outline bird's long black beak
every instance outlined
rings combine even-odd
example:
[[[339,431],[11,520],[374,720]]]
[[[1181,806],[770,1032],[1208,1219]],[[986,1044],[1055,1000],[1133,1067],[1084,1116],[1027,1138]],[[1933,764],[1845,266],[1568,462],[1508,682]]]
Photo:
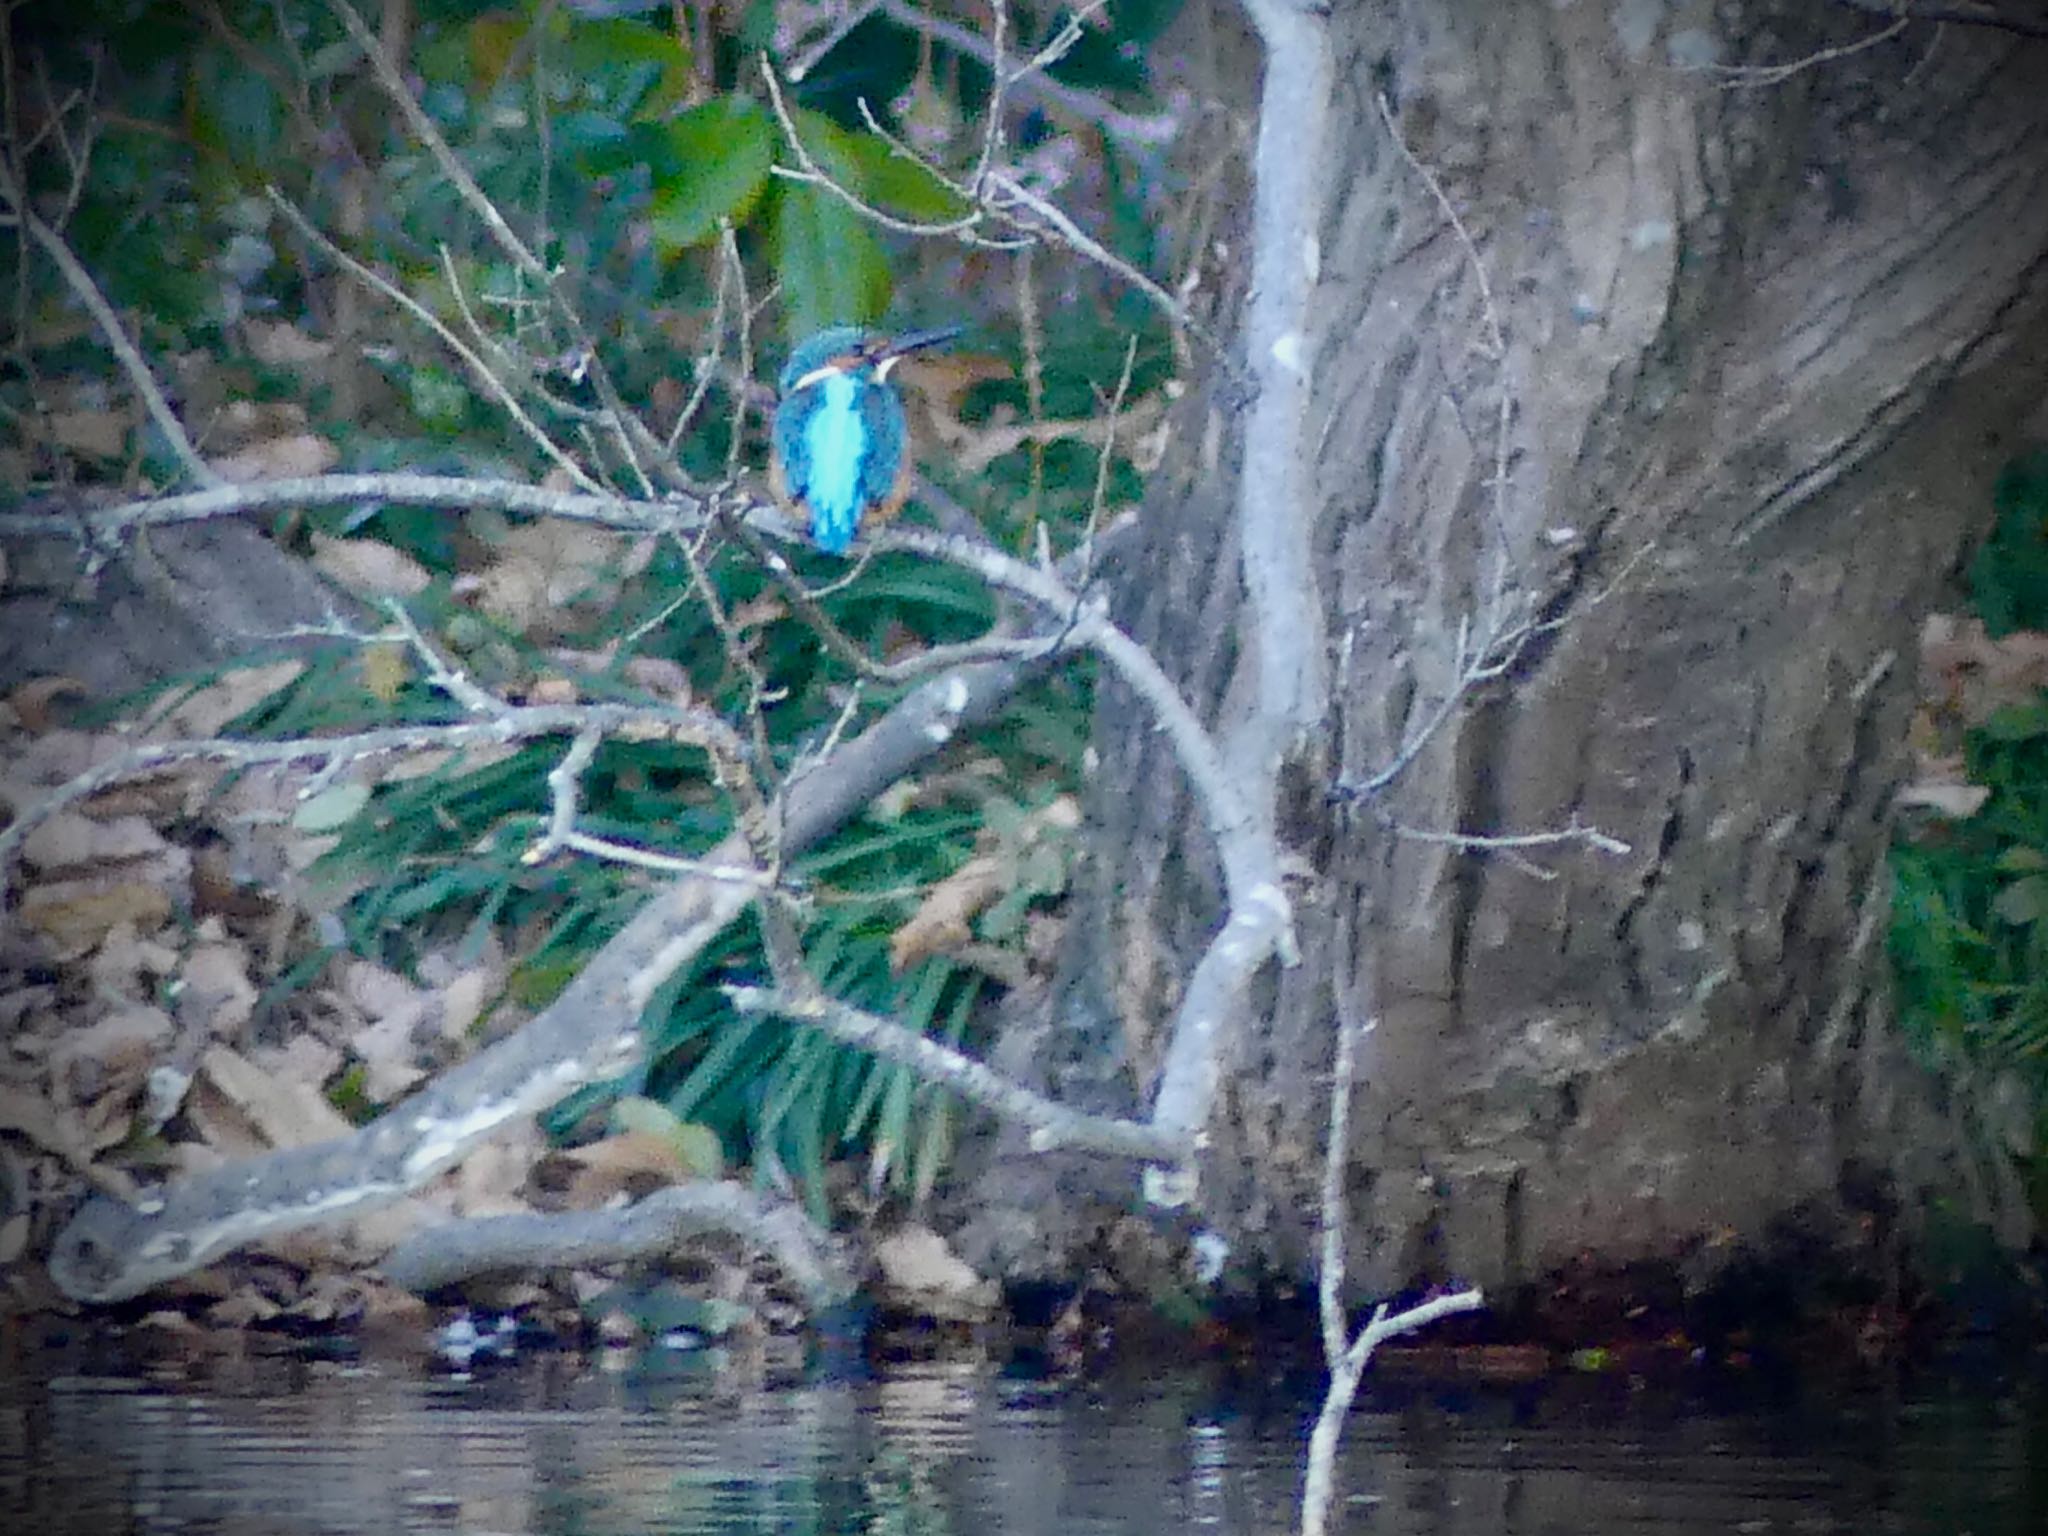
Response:
[[[885,361],[900,357],[912,352],[932,347],[954,339],[963,333],[965,326],[957,324],[944,327],[907,332],[888,339],[877,355],[877,361]]]

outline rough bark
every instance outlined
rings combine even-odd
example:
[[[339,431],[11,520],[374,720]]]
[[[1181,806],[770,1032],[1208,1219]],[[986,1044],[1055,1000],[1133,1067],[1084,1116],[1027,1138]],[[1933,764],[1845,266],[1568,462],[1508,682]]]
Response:
[[[1692,64],[1786,61],[1881,29],[1847,8],[1418,0],[1337,11],[1338,90],[1314,357],[1319,591],[1336,693],[1326,741],[1284,780],[1278,825],[1308,871],[1296,896],[1304,960],[1258,1001],[1204,1183],[1205,1214],[1256,1272],[1307,1273],[1333,1017],[1344,992],[1379,1018],[1354,1119],[1356,1280],[1378,1291],[1423,1273],[1510,1284],[1577,1256],[1678,1258],[1707,1270],[1786,1220],[1845,1243],[1952,1193],[2017,1233],[2026,1216],[1967,1178],[1965,1142],[1886,1020],[1882,862],[1914,688],[1914,634],[1988,520],[1990,478],[2042,419],[2048,372],[2048,48],[2001,31],[1919,25],[1766,86],[1736,89]],[[1062,987],[1041,1026],[1009,1043],[1064,1093],[1143,1096],[1178,979],[1216,920],[1215,873],[1164,749],[1110,688],[1100,718],[1095,837]],[[1247,685],[1229,484],[1238,419],[1222,391],[1186,417],[1118,615],[1226,729]],[[1325,805],[1324,786],[1381,768],[1454,681],[1450,652],[1504,550],[1555,622],[1504,680],[1452,715],[1379,808],[1407,825],[1501,834],[1586,822],[1632,845],[1625,858],[1575,850],[1535,856],[1555,876],[1384,832],[1366,806]],[[1054,1268],[1096,1228],[1060,1172],[1003,1161],[983,1180],[975,1255],[1010,1269]],[[1478,279],[1458,237],[1379,119],[1379,92],[1477,240],[1507,339],[1505,361],[1489,356]],[[1503,388],[1513,404],[1509,491],[1495,508],[1493,426]]]

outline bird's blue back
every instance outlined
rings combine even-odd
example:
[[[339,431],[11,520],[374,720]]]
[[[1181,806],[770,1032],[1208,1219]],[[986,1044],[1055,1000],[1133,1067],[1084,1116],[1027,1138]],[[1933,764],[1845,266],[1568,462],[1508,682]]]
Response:
[[[810,338],[794,349],[779,378],[780,398],[773,422],[773,447],[788,495],[808,512],[813,541],[827,553],[845,553],[863,515],[889,498],[896,485],[906,450],[907,423],[900,401],[888,380],[876,378],[873,366],[863,361],[798,388],[798,383],[833,360],[858,351],[867,337],[858,327],[835,327]]]

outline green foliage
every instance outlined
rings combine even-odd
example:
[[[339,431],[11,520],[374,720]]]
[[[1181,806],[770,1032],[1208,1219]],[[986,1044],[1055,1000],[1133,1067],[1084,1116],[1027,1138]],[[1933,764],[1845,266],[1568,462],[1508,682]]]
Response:
[[[1991,793],[1976,815],[1938,820],[1910,829],[1892,849],[1894,888],[1890,940],[1903,1026],[1924,1055],[1948,1072],[2015,1076],[2035,1106],[2030,1150],[2022,1159],[2043,1198],[2048,1196],[2048,693],[2003,705],[1964,735],[1966,778]],[[1992,636],[2048,625],[2048,461],[2038,459],[2014,465],[1998,482],[1996,530],[1971,569],[1972,595]],[[2048,1215],[2048,1197],[2036,1203]]]
[[[747,98],[726,96],[691,110],[634,139],[656,173],[650,226],[657,243],[671,255],[715,237],[723,221],[744,222],[768,185],[776,148],[776,125],[766,109]]]
[[[1992,636],[1999,637],[2018,629],[2048,629],[2048,454],[2039,454],[2011,465],[1999,479],[1995,494],[1996,522],[1991,536],[1972,563],[1970,577],[1973,605]]]
[[[890,289],[889,268],[875,236],[854,208],[818,187],[797,185],[783,188],[774,202],[773,247],[784,286],[790,333],[800,336],[840,321],[873,323],[887,306]]]

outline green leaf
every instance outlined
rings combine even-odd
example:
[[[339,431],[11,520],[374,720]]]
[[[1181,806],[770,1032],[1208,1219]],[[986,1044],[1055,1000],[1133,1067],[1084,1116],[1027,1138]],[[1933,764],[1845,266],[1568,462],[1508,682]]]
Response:
[[[703,1123],[683,1121],[666,1105],[644,1097],[632,1096],[620,1100],[613,1106],[611,1116],[614,1129],[623,1132],[641,1132],[658,1138],[674,1148],[682,1165],[701,1178],[718,1179],[724,1175],[724,1155],[722,1143],[714,1131]]]
[[[411,407],[423,425],[433,429],[452,431],[464,424],[471,401],[470,393],[462,381],[439,368],[422,367],[413,371],[408,380]]]
[[[2016,629],[2048,627],[2048,454],[2038,454],[2012,464],[1999,479],[1994,498],[1997,515],[1994,531],[1973,562],[1969,575],[1974,605],[1992,637],[1998,638]]]
[[[777,276],[782,284],[789,334],[801,336],[835,324],[869,324],[880,318],[889,303],[891,283],[887,260],[870,226],[841,199],[810,185],[788,184],[778,188],[773,215],[773,245]]]
[[[969,205],[923,164],[898,152],[885,140],[873,134],[843,134],[833,125],[839,140],[838,147],[857,175],[857,187],[864,200],[887,212],[909,220],[928,223],[941,223],[959,219],[969,211]]]
[[[1017,883],[1020,889],[1036,896],[1056,896],[1065,890],[1068,876],[1066,849],[1057,843],[1045,843],[1034,847],[1025,857],[1018,872]]]
[[[369,787],[360,783],[335,786],[301,803],[293,815],[293,828],[309,835],[322,835],[338,831],[350,823],[368,803],[371,793]]]
[[[2029,876],[2006,886],[1993,901],[1993,911],[2003,921],[2017,925],[2032,924],[2048,913],[2048,878]]]
[[[2048,704],[2037,703],[1999,708],[1979,729],[1984,736],[1991,740],[2010,743],[2029,741],[2048,735]]]
[[[656,180],[650,227],[657,246],[671,254],[716,236],[722,220],[744,221],[767,186],[774,157],[775,131],[770,117],[758,104],[740,97],[725,97],[688,111],[656,131],[659,140],[649,161]]]
[[[571,74],[616,109],[629,110],[637,121],[664,115],[686,100],[692,87],[691,52],[674,32],[626,17],[582,21],[571,31],[567,53]],[[629,67],[635,76],[652,76],[643,87],[636,81],[629,95],[617,87]]]

